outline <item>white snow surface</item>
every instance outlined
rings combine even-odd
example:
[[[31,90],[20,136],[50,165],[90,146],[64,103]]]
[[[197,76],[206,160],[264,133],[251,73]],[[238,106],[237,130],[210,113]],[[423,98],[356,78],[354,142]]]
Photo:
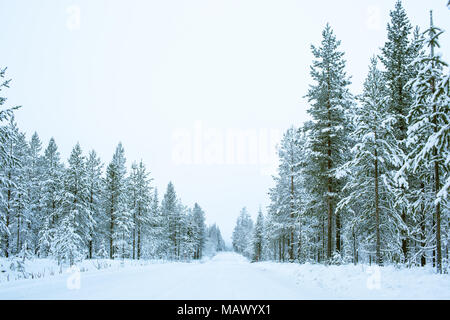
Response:
[[[266,262],[252,263],[236,253],[223,252],[210,259],[187,263],[179,262],[125,261],[123,265],[118,261],[103,262],[106,268],[97,270],[93,261],[83,262],[79,267],[79,286],[72,284],[74,273],[60,272],[50,272],[50,261],[42,259],[33,261],[34,272],[43,267],[47,268],[46,275],[40,278],[14,280],[6,281],[6,277],[0,278],[0,299],[169,299],[173,300],[188,299],[222,300],[231,299],[250,299],[254,300],[265,299],[450,299],[450,274],[436,275],[431,268],[397,268],[390,266],[377,268],[364,265],[356,265],[326,266],[322,265]]]

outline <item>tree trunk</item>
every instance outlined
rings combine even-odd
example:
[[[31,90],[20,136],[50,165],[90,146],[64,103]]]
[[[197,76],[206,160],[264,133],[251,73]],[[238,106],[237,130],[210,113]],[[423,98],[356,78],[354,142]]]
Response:
[[[132,259],[134,260],[136,257],[136,228],[137,227],[133,228],[132,237],[133,238],[132,243]]]
[[[336,250],[340,255],[341,247],[341,243],[340,230],[341,228],[340,213],[338,212],[337,211],[335,215],[336,219],[336,237],[335,235],[336,243]]]
[[[20,231],[21,223],[20,214],[18,214],[17,219],[17,250],[16,250],[18,255],[20,252],[20,245],[21,247],[20,240]]]
[[[433,267],[436,267],[436,247],[434,247],[432,253],[432,263]],[[435,213],[437,212],[433,212],[432,215],[433,219],[432,217],[432,227],[434,230],[434,232],[437,228],[436,229],[436,224]]]
[[[140,222],[141,210],[139,207],[139,211],[138,214],[139,218],[137,222],[137,259],[140,260],[141,252],[141,227]]]
[[[320,260],[324,261],[325,257],[325,219],[323,216],[322,221],[322,259]]]
[[[301,249],[302,243],[301,239],[302,233],[301,234],[302,229],[301,226],[301,222],[300,218],[298,222],[299,228],[298,234],[297,249],[297,257],[298,261],[301,261],[301,253],[302,255]]]
[[[93,243],[92,238],[91,241],[90,239],[88,243],[89,255],[89,259],[92,259],[93,251],[92,253],[93,249]]]
[[[110,220],[110,259],[114,259],[114,247],[113,242],[114,224],[114,214],[113,216],[114,210],[114,196],[111,197],[111,201]]]
[[[375,159],[374,163],[375,177],[375,205],[376,227],[376,262],[378,265],[382,265],[381,254],[380,228],[379,202],[379,196],[378,175],[378,157],[377,150],[376,147],[374,151]],[[376,134],[375,132],[375,140],[377,139]]]
[[[402,232],[402,251],[404,259],[404,263],[407,263],[408,259],[408,243],[407,234],[403,229]],[[403,208],[401,218],[404,224],[406,225],[406,210],[407,209]]]
[[[441,221],[440,212],[440,202],[435,204],[436,222],[436,249],[437,269],[438,273],[442,273],[442,265],[441,242],[441,232],[440,219]],[[435,194],[437,199],[437,195],[440,189],[439,164],[436,147],[433,147],[434,165]],[[438,131],[437,112],[437,108],[435,102],[433,105],[433,118],[434,132],[437,133]],[[435,81],[433,77],[431,80],[431,90],[433,96],[435,92]],[[434,47],[433,42],[430,48],[431,58],[435,57],[434,56]],[[430,10],[430,27],[433,28],[432,12]]]
[[[92,259],[93,253],[93,241],[94,233],[91,229],[90,236],[90,240],[88,241],[88,245],[89,259]],[[93,186],[91,184],[91,189],[90,194],[89,203],[91,207],[91,210],[94,206],[94,202],[93,195],[94,194],[93,190]]]
[[[332,207],[331,198],[330,194],[332,193],[331,178],[329,178],[328,185],[328,191],[329,195],[327,196],[328,202],[328,213],[327,217],[328,221],[328,226],[327,233],[328,231],[327,238],[327,259],[331,261],[332,249]]]
[[[293,172],[293,168],[291,165],[291,186],[290,190],[291,202],[290,207],[291,205],[290,223],[291,221],[290,230],[289,253],[289,261],[292,262],[294,261],[294,181]]]
[[[333,190],[332,189],[332,178],[328,176],[328,193],[327,197],[328,213],[328,230],[327,241],[328,239],[327,246],[327,256],[328,260],[331,260],[332,248],[332,200],[331,195]],[[331,140],[329,136],[328,139],[328,164],[327,162],[328,173],[329,175],[332,168],[331,157]]]
[[[441,221],[440,212],[440,204],[439,202],[435,205],[436,219],[436,249],[437,269],[438,273],[442,273],[442,265],[441,244],[441,232],[440,219]],[[435,179],[435,190],[436,196],[439,191],[440,187],[439,170],[439,166],[437,161],[436,160],[434,165]],[[435,125],[435,130],[437,130],[436,126]]]
[[[5,234],[5,257],[8,258],[9,256],[9,237],[10,237],[8,232],[10,221],[10,213],[11,207],[10,203],[11,199],[11,186],[8,186],[7,198],[7,202],[6,223],[6,230],[7,230]],[[9,171],[8,176],[10,182],[11,177],[11,173]]]
[[[421,211],[421,248],[422,252],[421,257],[421,265],[422,267],[426,265],[426,254],[425,250],[426,242],[425,244],[426,238],[426,218],[424,205],[422,202]],[[422,194],[425,194],[424,185],[422,181],[421,186]]]

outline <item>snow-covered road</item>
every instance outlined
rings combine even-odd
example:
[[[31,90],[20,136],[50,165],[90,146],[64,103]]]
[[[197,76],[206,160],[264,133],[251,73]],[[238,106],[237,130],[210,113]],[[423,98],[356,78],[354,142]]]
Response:
[[[68,278],[74,276],[66,274],[52,276],[36,280],[21,280],[0,284],[0,299],[299,299],[306,298],[294,283],[293,279],[277,275],[257,268],[240,255],[233,253],[222,253],[203,263],[179,263],[151,264],[139,267],[126,267],[121,270],[110,270],[92,271],[81,273],[79,290],[73,278],[67,286]]]
[[[183,299],[227,300],[236,299],[262,300],[267,299],[450,299],[450,275],[437,275],[432,268],[407,268],[399,269],[393,266],[388,266],[377,269],[364,265],[327,266],[315,264],[278,263],[272,262],[251,263],[243,257],[235,253],[225,252],[217,255],[209,260],[186,263],[177,262],[159,263],[148,261],[126,261],[123,268],[117,260],[109,268],[98,270],[94,267],[85,272],[69,274],[65,273],[52,276],[48,275],[40,279],[26,279],[0,282],[0,299],[166,299],[170,300]],[[79,274],[79,287],[77,280]]]

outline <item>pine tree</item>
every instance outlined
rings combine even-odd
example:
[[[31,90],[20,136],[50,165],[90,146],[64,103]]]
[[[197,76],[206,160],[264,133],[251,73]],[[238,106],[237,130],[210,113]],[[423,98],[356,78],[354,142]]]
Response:
[[[413,71],[410,67],[410,63],[416,54],[418,49],[415,43],[409,39],[412,28],[401,1],[397,1],[394,10],[390,12],[391,20],[387,27],[388,35],[388,39],[382,49],[382,53],[379,57],[385,68],[384,76],[386,81],[387,89],[387,117],[394,119],[393,130],[393,140],[390,144],[396,146],[392,151],[392,162],[390,166],[390,174],[386,175],[386,180],[396,200],[392,211],[399,216],[399,221],[398,226],[401,240],[400,249],[404,261],[408,261],[408,243],[410,231],[409,214],[408,209],[410,206],[410,196],[409,191],[413,188],[411,176],[408,172],[404,171],[401,176],[397,174],[399,170],[405,162],[408,151],[405,144],[407,135],[407,124],[406,120],[412,100],[411,92],[405,89],[406,83],[410,80],[413,75]]]
[[[132,229],[131,226],[132,220],[127,208],[126,187],[126,172],[124,150],[121,143],[119,143],[114,154],[111,163],[107,166],[106,174],[104,195],[105,201],[105,212],[108,217],[108,222],[107,231],[109,243],[109,253],[110,259],[114,259],[116,257],[120,257],[124,258],[125,254],[125,249],[128,245],[126,234],[127,236]]]
[[[7,126],[8,136],[5,140],[3,146],[6,153],[0,168],[0,175],[6,178],[0,191],[0,199],[4,200],[0,202],[0,209],[4,214],[2,223],[4,223],[5,231],[1,233],[2,241],[4,245],[3,252],[6,257],[17,254],[21,251],[22,241],[28,239],[28,232],[27,228],[29,220],[28,207],[28,196],[26,191],[26,187],[28,182],[26,178],[26,170],[28,147],[24,134],[20,132],[15,121],[14,116],[11,116]]]
[[[316,84],[310,87],[307,96],[311,106],[308,110],[313,119],[310,135],[310,141],[311,151],[314,156],[316,164],[315,172],[310,173],[317,178],[316,198],[326,199],[327,223],[327,258],[332,259],[332,240],[333,221],[335,217],[336,225],[335,231],[336,237],[336,250],[340,253],[340,216],[334,214],[334,204],[338,201],[341,183],[336,176],[336,169],[341,163],[346,150],[346,135],[347,127],[345,113],[351,103],[351,97],[347,88],[350,83],[344,70],[345,66],[344,53],[338,50],[340,43],[336,38],[328,23],[322,33],[323,39],[320,47],[311,46],[315,59],[311,68],[311,75]]]
[[[188,208],[184,206],[179,198],[177,199],[174,212],[173,212],[169,221],[169,235],[171,235],[171,242],[173,242],[173,254],[172,258],[178,260],[182,257],[183,250],[182,245],[183,240],[185,240],[185,232],[188,230],[185,228],[188,223],[187,214]]]
[[[222,237],[219,227],[215,224],[212,225],[207,227],[206,232],[205,252],[209,254],[209,255],[213,255],[217,252],[224,251],[226,250],[225,242]]]
[[[264,218],[261,209],[259,209],[259,210],[255,226],[253,233],[253,242],[252,240],[253,246],[253,261],[259,261],[263,259],[264,234]]]
[[[80,145],[78,142],[72,150],[64,176],[64,193],[62,197],[60,220],[56,229],[55,236],[53,240],[53,254],[58,257],[58,260],[67,259],[72,266],[76,259],[85,256],[85,254],[93,227],[94,221],[88,206],[89,199],[85,161]],[[62,236],[62,239],[57,238]]]
[[[14,239],[13,237],[14,246],[12,250],[16,256],[22,251],[24,244],[27,251],[29,248],[28,243],[32,243],[32,235],[29,227],[31,220],[29,206],[30,208],[30,200],[27,193],[29,181],[27,176],[28,156],[28,145],[25,134],[19,132],[14,148],[15,158],[18,159],[18,165],[15,167],[13,172],[15,188],[14,188],[12,208],[13,210],[14,221],[12,225],[13,229]]]
[[[178,221],[179,214],[178,199],[172,182],[169,182],[166,192],[162,201],[161,206],[162,223],[165,230],[163,231],[167,238],[168,245],[167,246],[168,251],[166,253],[169,258],[175,259],[178,255],[178,246],[177,248],[178,241],[177,241],[179,225],[179,219]]]
[[[41,205],[42,209],[41,214],[41,218],[42,224],[39,235],[39,251],[42,256],[47,256],[52,243],[56,228],[58,225],[61,208],[63,185],[63,165],[60,161],[60,155],[54,138],[51,138],[47,147],[44,153],[43,162],[43,173],[42,177],[43,181],[42,190]]]
[[[350,134],[356,143],[352,149],[352,159],[343,165],[341,169],[347,172],[348,181],[345,188],[348,192],[347,196],[340,201],[338,209],[352,207],[354,214],[352,220],[352,238],[358,234],[360,238],[365,233],[367,239],[374,239],[375,245],[370,245],[374,241],[369,241],[367,250],[375,249],[377,264],[382,265],[380,220],[381,215],[388,217],[379,210],[388,206],[382,202],[380,206],[380,201],[386,201],[387,190],[385,186],[379,183],[383,181],[382,177],[387,170],[386,164],[390,163],[389,155],[391,150],[397,146],[391,144],[392,118],[386,118],[386,111],[387,105],[385,81],[382,72],[377,69],[377,59],[373,56],[369,68],[369,73],[364,83],[364,90],[359,99],[361,103],[355,106],[352,111],[351,121],[354,125],[354,131]],[[374,236],[369,230],[376,230]],[[354,256],[357,248],[353,248]]]
[[[147,232],[146,233],[146,247],[148,252],[148,256],[152,257],[163,258],[167,249],[168,242],[167,235],[164,231],[167,231],[166,221],[162,215],[161,208],[159,202],[158,191],[156,186],[151,199],[150,210],[150,214]]]
[[[268,225],[271,229],[269,236],[270,242],[274,243],[274,248],[277,242],[281,248],[279,251],[280,260],[284,259],[285,246],[287,246],[288,256],[289,261],[293,262],[300,251],[300,246],[299,236],[301,232],[300,217],[301,206],[300,205],[300,194],[301,190],[299,170],[298,166],[301,158],[298,131],[292,127],[285,132],[278,148],[279,161],[278,176],[274,177],[275,187],[271,189],[269,193],[271,200],[269,212],[269,221]],[[297,245],[297,250],[294,249]]]
[[[190,261],[191,258],[194,258],[198,243],[197,242],[196,231],[197,231],[193,214],[193,210],[181,204],[180,209],[181,215],[181,221],[179,231],[178,242],[179,252],[178,256],[185,261]]]
[[[58,225],[55,229],[50,245],[51,249],[50,249],[53,254],[57,259],[59,264],[65,262],[70,264],[68,265],[73,265],[76,261],[80,259],[80,249],[82,244],[82,240],[79,234],[76,229],[78,226],[76,222],[77,218],[77,210],[70,210],[60,218]]]
[[[29,143],[29,147],[28,162],[26,167],[28,183],[28,194],[29,204],[28,209],[30,217],[29,228],[31,232],[30,239],[28,243],[32,251],[36,254],[39,247],[39,233],[42,227],[42,205],[41,198],[43,183],[43,172],[44,174],[43,158],[41,154],[42,148],[42,143],[37,133],[35,131]]]
[[[205,214],[201,207],[196,203],[195,203],[192,211],[194,228],[193,235],[195,242],[194,259],[201,259],[203,254],[203,249],[205,245],[206,239],[206,231],[205,218]]]
[[[236,225],[233,231],[232,238],[232,244],[235,251],[242,254],[247,257],[251,258],[253,250],[252,245],[253,222],[245,206],[241,211],[236,223]]]
[[[102,186],[103,187],[101,175],[102,175],[102,165],[101,161],[94,150],[91,150],[86,161],[86,169],[87,201],[87,211],[90,218],[91,216],[92,222],[89,226],[87,241],[89,259],[92,259],[97,246],[98,249],[102,242],[101,235],[102,237],[102,228],[106,219],[106,216],[101,209]]]
[[[449,152],[450,138],[450,127],[449,123],[450,107],[448,64],[443,61],[440,55],[435,55],[434,49],[439,47],[439,36],[444,32],[433,25],[432,16],[430,12],[430,28],[425,32],[427,36],[425,40],[426,46],[430,48],[429,54],[424,54],[415,61],[418,72],[416,77],[410,80],[407,87],[414,93],[414,99],[408,117],[408,138],[407,145],[412,148],[409,154],[408,160],[401,168],[406,171],[410,165],[414,173],[430,166],[433,168],[429,175],[434,184],[434,199],[432,199],[435,208],[436,262],[437,271],[442,274],[441,231],[441,204],[447,200],[447,190],[449,186],[449,171],[448,162],[450,158]],[[443,189],[440,182],[443,177],[446,182]]]
[[[411,61],[411,48],[409,38],[412,28],[402,5],[401,1],[397,1],[394,10],[390,12],[391,20],[387,27],[388,35],[388,40],[382,49],[382,53],[379,57],[386,69],[384,74],[386,79],[388,90],[388,110],[396,121],[396,130],[394,133],[397,140],[400,141],[404,140],[406,136],[406,118],[411,97],[407,90],[403,90],[405,85],[409,79],[409,71],[408,66]]]
[[[133,163],[132,170],[129,180],[130,180],[130,208],[132,213],[134,226],[132,235],[133,251],[132,255],[133,259],[140,259],[142,250],[142,240],[143,232],[150,222],[151,188],[150,183],[152,179],[148,178],[149,173],[147,173],[146,168],[142,161],[139,164]]]
[[[10,229],[9,225],[11,217],[10,216],[11,203],[10,194],[13,183],[11,179],[10,171],[6,170],[0,170],[0,237],[2,253],[7,257],[9,254],[9,245]],[[18,107],[4,108],[4,105],[7,99],[0,96],[0,168],[5,169],[14,165],[16,162],[11,156],[11,151],[8,147],[16,138],[16,134],[10,124],[11,124],[13,113]],[[12,79],[4,80],[6,73],[6,68],[0,68],[0,91],[8,87]],[[1,125],[5,122],[9,122],[9,124]]]
[[[11,117],[7,128],[8,136],[4,141],[4,153],[3,162],[1,167],[4,171],[2,175],[5,179],[3,190],[1,197],[2,201],[1,207],[2,217],[2,239],[4,256],[8,258],[10,254],[11,230],[11,224],[13,217],[13,207],[14,193],[17,186],[15,182],[15,178],[14,174],[15,169],[19,164],[20,159],[17,159],[15,155],[15,147],[18,137],[18,129],[14,120],[14,117]]]
[[[280,178],[289,189],[288,207],[285,208],[285,211],[289,212],[286,218],[286,227],[289,231],[288,240],[288,249],[289,259],[292,263],[295,258],[294,247],[295,239],[296,223],[298,219],[299,212],[298,207],[298,194],[297,196],[298,182],[297,167],[300,160],[299,150],[297,144],[297,132],[292,126],[285,134],[283,138],[279,149],[280,165],[279,172]]]

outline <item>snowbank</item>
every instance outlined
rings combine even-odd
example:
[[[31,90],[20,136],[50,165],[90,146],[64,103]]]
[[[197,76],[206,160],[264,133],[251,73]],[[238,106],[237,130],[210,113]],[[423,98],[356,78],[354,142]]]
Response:
[[[22,259],[12,258],[0,258],[0,284],[6,282],[17,280],[30,279],[38,279],[65,273],[69,272],[75,267],[79,272],[96,271],[107,269],[116,270],[131,267],[136,267],[145,266],[151,264],[169,263],[164,260],[141,260],[123,259],[125,260],[98,259],[84,260],[75,264],[75,266],[71,268],[67,265],[58,265],[57,261],[53,259],[42,259],[35,258],[23,261]],[[194,263],[201,262],[199,261],[195,261]]]
[[[301,265],[289,263],[261,262],[253,264],[259,269],[275,274],[283,275],[292,278],[301,289],[308,291],[310,299],[436,299],[450,299],[450,274],[439,275],[431,268],[400,268],[393,266],[385,266],[381,267],[365,265],[332,265],[328,266],[316,264],[305,264]]]

